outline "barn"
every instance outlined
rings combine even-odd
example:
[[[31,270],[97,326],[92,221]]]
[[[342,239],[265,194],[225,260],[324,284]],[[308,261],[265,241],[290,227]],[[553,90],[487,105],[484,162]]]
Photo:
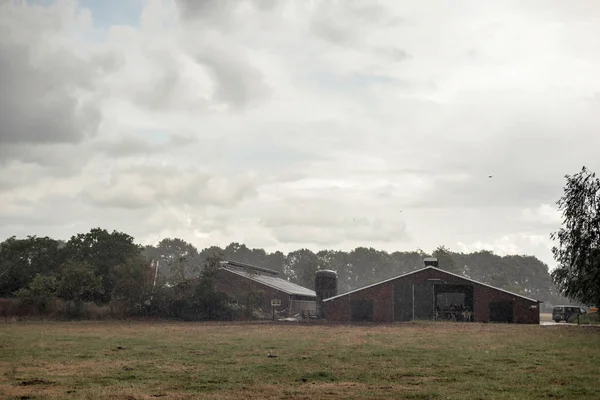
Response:
[[[316,309],[316,295],[315,291],[293,283],[279,277],[279,273],[273,270],[235,261],[223,261],[214,279],[215,290],[225,293],[233,299],[241,303],[252,302],[254,307],[268,313],[272,311],[271,300],[279,300],[280,305],[275,308],[279,317],[293,316],[297,314],[314,314]]]
[[[327,298],[323,302],[323,315],[327,320],[343,322],[361,321],[388,322],[422,320],[442,320],[539,324],[539,301],[439,269],[435,258],[427,258],[424,268],[355,290]]]

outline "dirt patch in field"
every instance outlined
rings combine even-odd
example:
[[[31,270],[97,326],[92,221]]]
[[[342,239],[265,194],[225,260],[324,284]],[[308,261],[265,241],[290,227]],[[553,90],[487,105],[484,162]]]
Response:
[[[24,380],[14,385],[18,386],[22,386],[41,385],[51,385],[55,383],[55,382],[50,381],[42,379],[31,379],[29,380]]]
[[[2,394],[6,395],[6,398],[17,398],[15,399],[28,398],[34,399],[41,398],[61,398],[62,396],[69,388],[54,384],[39,384],[23,385],[18,384],[11,386],[3,386]]]
[[[415,393],[420,390],[417,386],[393,384],[383,384],[377,385],[354,382],[309,382],[294,386],[288,386],[283,388],[278,385],[260,385],[247,387],[242,390],[225,391],[204,396],[208,399],[231,400],[243,398],[246,399],[263,399],[267,400],[282,399],[315,400],[347,399],[364,398],[377,398],[381,396],[396,398],[402,398],[402,394],[411,393]]]

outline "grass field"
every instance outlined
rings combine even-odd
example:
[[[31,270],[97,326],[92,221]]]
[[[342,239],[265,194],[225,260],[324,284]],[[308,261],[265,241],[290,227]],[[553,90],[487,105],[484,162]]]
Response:
[[[370,326],[253,324],[111,322],[29,323],[0,324],[0,398],[19,399],[378,399],[386,398],[403,399],[600,399],[600,330],[592,327],[503,325],[499,324],[424,323]]]

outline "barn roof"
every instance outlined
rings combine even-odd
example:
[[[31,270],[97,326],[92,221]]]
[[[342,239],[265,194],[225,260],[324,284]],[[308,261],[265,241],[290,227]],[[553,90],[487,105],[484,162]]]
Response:
[[[542,303],[542,301],[536,300],[522,295],[489,285],[469,278],[446,271],[432,266],[427,267],[423,268],[401,275],[376,283],[331,297],[323,300],[325,302],[341,297],[372,287],[379,285],[404,277],[421,272],[427,270],[431,269],[446,274],[480,285],[512,295],[518,297],[528,300],[533,302]]]
[[[223,270],[251,280],[280,291],[290,295],[295,295],[312,297],[316,297],[316,292],[278,277],[276,271],[267,272],[255,267],[235,262],[227,262],[223,264]],[[246,266],[252,267],[247,269]]]

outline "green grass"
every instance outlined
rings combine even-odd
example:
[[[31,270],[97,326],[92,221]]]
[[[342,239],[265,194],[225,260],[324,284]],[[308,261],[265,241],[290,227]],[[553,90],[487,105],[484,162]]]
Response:
[[[112,322],[47,323],[0,324],[0,398],[63,399],[241,399],[370,399],[393,398],[416,399],[600,399],[600,347],[596,344],[600,338],[600,329],[590,327],[439,323],[355,326],[188,323]]]

